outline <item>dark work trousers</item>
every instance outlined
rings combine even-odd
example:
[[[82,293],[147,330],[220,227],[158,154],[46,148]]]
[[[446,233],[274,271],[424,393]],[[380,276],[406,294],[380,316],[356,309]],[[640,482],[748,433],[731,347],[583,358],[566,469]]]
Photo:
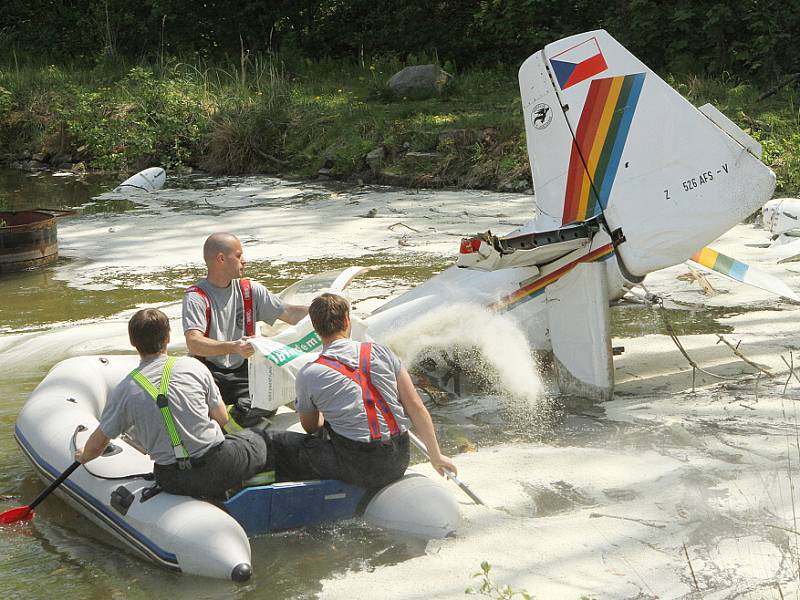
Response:
[[[389,440],[369,443],[354,441],[336,433],[326,424],[330,439],[323,439],[315,434],[304,434],[292,432],[266,432],[271,441],[271,449],[277,481],[297,481],[313,479],[335,479],[370,489],[380,488],[403,477],[408,465],[410,456],[408,433],[403,433]]]
[[[268,442],[263,432],[246,429],[226,435],[223,442],[212,448],[200,457],[191,459],[192,469],[180,470],[176,464],[165,465],[155,464],[154,469],[155,479],[162,489],[170,493],[208,499],[225,499],[225,491],[242,486],[242,482],[260,472],[273,469],[268,451]]]
[[[213,378],[219,389],[223,400],[226,405],[235,405],[244,410],[249,409],[250,405],[248,369],[248,364],[246,360],[238,367],[232,369],[228,369],[220,367],[208,360],[201,357],[195,357],[207,366],[212,374]]]

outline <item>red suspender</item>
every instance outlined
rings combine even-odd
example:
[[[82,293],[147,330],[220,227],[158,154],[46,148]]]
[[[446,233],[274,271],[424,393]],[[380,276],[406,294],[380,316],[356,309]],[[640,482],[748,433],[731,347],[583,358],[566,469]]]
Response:
[[[246,278],[241,278],[239,282],[240,289],[243,300],[244,316],[244,325],[245,335],[252,336],[255,334],[255,323],[253,317],[253,302],[251,284],[250,280]],[[189,286],[185,291],[186,294],[193,292],[197,293],[205,300],[207,325],[204,333],[204,337],[208,337],[210,331],[211,317],[211,307],[209,298],[205,291],[198,286]]]
[[[206,308],[206,315],[207,323],[206,328],[204,333],[204,337],[208,337],[210,331],[211,317],[211,308],[210,301],[207,294],[203,289],[198,286],[193,285],[185,289],[185,294],[193,292],[197,293],[204,299]]]
[[[371,381],[371,355],[372,343],[363,342],[360,347],[359,358],[360,371],[362,375],[362,389],[370,405],[376,405],[381,413],[389,429],[391,436],[399,435],[400,431],[393,414],[390,408],[383,397]]]
[[[395,418],[388,404],[372,382],[370,374],[372,343],[364,343],[360,344],[359,355],[359,370],[357,371],[334,359],[321,355],[314,362],[328,367],[335,370],[356,383],[361,388],[362,396],[370,430],[370,436],[373,441],[377,441],[381,438],[379,422],[377,416],[376,407],[381,413],[388,427],[391,436],[399,435],[400,431]]]
[[[244,327],[246,336],[251,336],[255,335],[255,323],[253,317],[253,302],[250,279],[246,278],[241,278],[239,281],[240,289],[243,300],[244,316]]]

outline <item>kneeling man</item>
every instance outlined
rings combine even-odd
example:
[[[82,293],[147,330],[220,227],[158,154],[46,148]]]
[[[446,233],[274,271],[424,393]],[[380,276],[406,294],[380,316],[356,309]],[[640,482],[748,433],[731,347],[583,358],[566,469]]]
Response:
[[[263,435],[251,430],[244,430],[225,436],[221,429],[229,419],[220,393],[207,367],[192,357],[170,358],[166,352],[170,337],[169,320],[163,312],[151,308],[138,311],[130,320],[128,326],[130,342],[138,351],[141,362],[113,391],[104,409],[98,426],[81,449],[76,450],[75,459],[84,464],[101,455],[111,439],[131,430],[132,437],[153,459],[155,480],[167,493],[222,500],[227,490],[240,486],[244,480],[267,468],[267,443]]]
[[[426,446],[433,466],[443,476],[443,469],[458,472],[451,459],[441,454],[430,415],[421,400],[408,373],[394,352],[379,344],[358,342],[350,339],[351,327],[348,302],[342,296],[326,293],[314,299],[309,308],[310,318],[324,345],[320,357],[300,370],[296,380],[296,409],[305,432],[315,434],[325,427],[328,436],[307,435],[291,432],[271,432],[276,475],[279,481],[314,479],[337,479],[367,488],[382,487],[402,477],[409,463],[409,424],[413,425]]]

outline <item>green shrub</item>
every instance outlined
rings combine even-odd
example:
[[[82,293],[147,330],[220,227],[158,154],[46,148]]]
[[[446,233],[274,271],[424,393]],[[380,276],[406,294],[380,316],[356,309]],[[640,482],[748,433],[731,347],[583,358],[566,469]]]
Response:
[[[289,119],[286,98],[278,102],[264,100],[258,97],[254,100],[248,100],[222,109],[211,117],[205,137],[205,152],[200,166],[213,173],[231,173],[235,174],[256,171],[276,171],[286,164],[282,159]]]
[[[160,165],[167,169],[191,162],[197,154],[201,128],[206,120],[205,111],[193,84],[180,78],[156,78],[151,70],[143,67],[135,67],[120,81],[112,85],[91,89],[69,86],[68,103],[61,112],[67,130],[75,139],[77,144],[86,146],[92,158],[93,166],[104,169],[133,170],[154,164]]]

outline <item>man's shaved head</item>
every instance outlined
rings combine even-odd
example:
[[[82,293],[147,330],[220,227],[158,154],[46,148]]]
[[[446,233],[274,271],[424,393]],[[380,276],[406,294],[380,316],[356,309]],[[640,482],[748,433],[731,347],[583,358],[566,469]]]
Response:
[[[220,252],[227,256],[240,243],[237,237],[231,234],[222,232],[211,234],[206,240],[203,249],[203,254],[204,260],[207,266],[211,267],[215,258]]]

